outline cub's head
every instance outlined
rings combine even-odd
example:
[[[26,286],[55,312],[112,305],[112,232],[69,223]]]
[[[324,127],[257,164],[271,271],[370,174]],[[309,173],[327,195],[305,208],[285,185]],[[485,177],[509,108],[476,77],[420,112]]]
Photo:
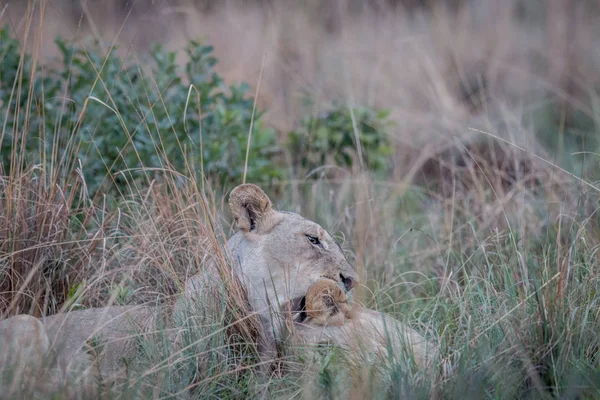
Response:
[[[350,291],[358,282],[355,271],[347,261],[340,246],[326,230],[316,223],[294,213],[276,211],[269,198],[257,185],[244,184],[235,188],[231,193],[229,202],[238,231],[228,242],[236,263],[236,271],[242,278],[247,287],[250,300],[256,311],[260,312],[269,307],[277,308],[286,301],[299,299],[306,295],[308,288],[316,281],[324,278],[334,281],[346,292]]]
[[[345,320],[352,317],[352,309],[344,292],[336,283],[328,279],[321,279],[311,285],[306,293],[305,302],[305,311],[298,313],[297,321],[301,322],[305,313],[304,319],[316,325],[340,326],[344,324]]]

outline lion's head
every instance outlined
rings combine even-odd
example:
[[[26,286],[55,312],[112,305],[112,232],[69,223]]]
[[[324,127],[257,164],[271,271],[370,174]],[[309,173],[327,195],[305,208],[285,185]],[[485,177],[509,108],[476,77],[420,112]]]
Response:
[[[295,213],[278,211],[274,209],[269,198],[257,185],[244,184],[237,187],[231,192],[229,203],[239,232],[230,238],[228,243],[235,261],[236,274],[241,278],[247,288],[250,302],[254,310],[264,315],[270,310],[275,310],[286,301],[298,299],[304,296],[311,284],[322,278],[330,279],[338,283],[346,292],[351,290],[358,282],[356,273],[346,259],[340,246],[328,232],[318,224]]]

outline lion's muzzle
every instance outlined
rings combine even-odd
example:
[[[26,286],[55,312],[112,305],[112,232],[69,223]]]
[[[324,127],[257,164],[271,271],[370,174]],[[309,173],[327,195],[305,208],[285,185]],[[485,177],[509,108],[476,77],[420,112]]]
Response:
[[[340,278],[347,292],[354,288],[357,285],[358,281],[357,279],[351,276],[345,276],[344,274],[340,273]]]

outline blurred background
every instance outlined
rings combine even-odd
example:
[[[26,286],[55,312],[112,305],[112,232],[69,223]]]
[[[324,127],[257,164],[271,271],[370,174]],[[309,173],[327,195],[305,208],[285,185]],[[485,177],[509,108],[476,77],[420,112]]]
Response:
[[[56,178],[81,166],[82,187],[95,203],[107,194],[117,205],[124,193],[143,193],[165,168],[190,176],[202,175],[221,196],[244,179],[263,185],[280,204],[342,230],[358,253],[351,255],[359,265],[397,263],[395,239],[406,226],[426,229],[436,237],[437,251],[422,251],[430,239],[419,236],[408,269],[416,265],[435,275],[435,265],[447,264],[440,255],[453,237],[464,235],[461,251],[500,228],[512,227],[524,236],[544,237],[560,217],[595,205],[585,194],[597,191],[593,183],[600,178],[598,165],[600,62],[600,2],[589,0],[368,0],[303,1],[267,0],[136,0],[0,1],[1,41],[0,102],[11,106],[2,118],[1,150],[5,175],[27,171],[29,165],[55,165],[45,172]],[[383,239],[393,247],[390,253],[376,251]],[[378,218],[373,217],[373,207],[382,208]],[[246,147],[249,130],[252,134],[251,147]],[[219,209],[228,212],[221,197]],[[371,218],[361,222],[367,209]]]
[[[144,53],[155,43],[179,51],[189,39],[203,39],[215,47],[215,54],[219,62],[215,69],[229,82],[245,81],[255,88],[262,67],[262,82],[258,97],[270,123],[283,130],[291,129],[300,113],[300,96],[308,95],[320,102],[339,100],[391,109],[393,119],[402,122],[393,135],[406,146],[419,146],[447,133],[439,125],[450,127],[481,116],[498,120],[498,113],[509,112],[519,116],[536,116],[534,130],[592,126],[595,92],[598,86],[599,43],[598,38],[600,6],[595,0],[367,0],[300,1],[270,0],[136,0],[54,0],[45,2],[1,1],[2,23],[7,24],[22,38],[28,28],[27,14],[34,18],[44,15],[43,33],[38,51],[46,58],[56,55],[55,37],[82,38],[91,35],[118,45],[122,53]],[[581,128],[578,141],[591,140]]]
[[[123,193],[141,193],[166,168],[192,177],[200,173],[221,195],[246,178],[268,189],[279,204],[325,222],[332,229],[341,229],[352,241],[358,265],[397,263],[395,239],[407,225],[429,230],[438,250],[412,253],[408,270],[416,265],[430,273],[445,260],[439,255],[454,236],[464,235],[466,248],[475,247],[476,237],[487,238],[495,229],[510,227],[538,238],[548,234],[559,217],[595,205],[585,194],[597,192],[600,87],[600,2],[589,0],[368,0],[303,1],[267,0],[137,0],[0,1],[1,45],[0,102],[11,106],[2,118],[3,172],[8,175],[27,171],[28,165],[54,165],[47,176],[65,176],[61,169],[82,173],[84,194],[96,202],[106,194],[118,204]],[[377,252],[383,237],[392,247],[391,253]],[[427,247],[427,240],[421,235],[415,248]],[[379,219],[372,216],[374,206],[381,207]],[[249,130],[252,134],[251,147],[246,147]],[[372,255],[364,249],[372,242]]]

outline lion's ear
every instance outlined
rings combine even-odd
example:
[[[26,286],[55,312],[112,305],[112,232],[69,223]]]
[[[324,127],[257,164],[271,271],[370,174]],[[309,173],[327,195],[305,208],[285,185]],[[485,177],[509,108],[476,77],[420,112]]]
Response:
[[[233,189],[230,195],[229,204],[234,218],[238,228],[244,232],[257,231],[259,232],[268,230],[270,218],[274,212],[271,201],[261,188],[252,184],[242,184]]]

